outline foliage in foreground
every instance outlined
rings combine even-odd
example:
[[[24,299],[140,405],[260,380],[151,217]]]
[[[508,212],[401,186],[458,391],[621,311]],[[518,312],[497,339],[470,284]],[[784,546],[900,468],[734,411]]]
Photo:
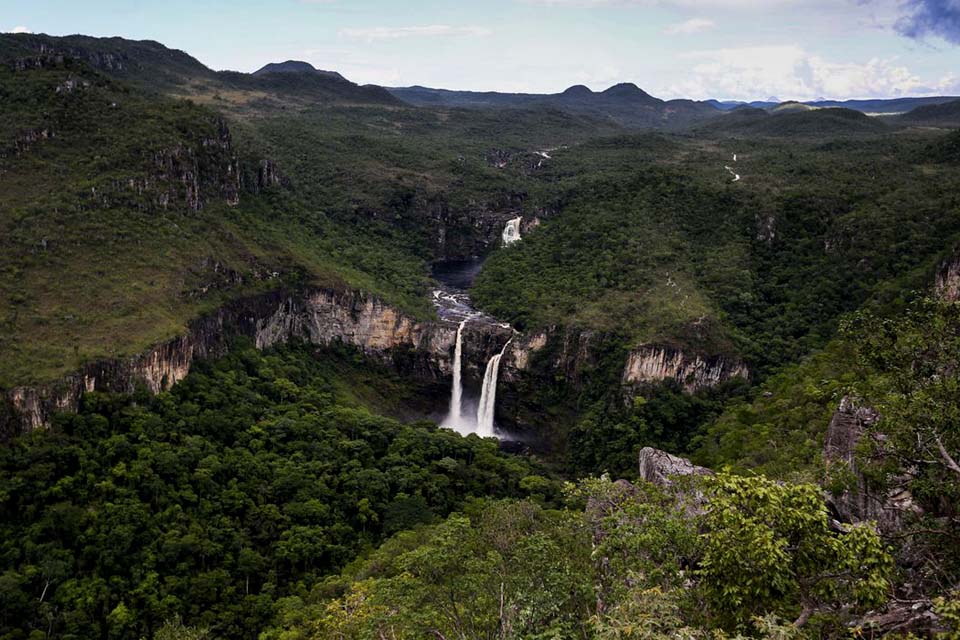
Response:
[[[339,577],[319,584],[306,601],[298,597],[284,603],[281,626],[263,636],[269,640],[404,638],[621,638],[716,637],[739,633],[775,638],[798,636],[811,619],[820,632],[834,627],[848,615],[885,601],[891,558],[873,529],[865,524],[839,533],[829,529],[826,508],[817,487],[721,475],[685,492],[665,492],[649,485],[635,486],[603,479],[586,481],[570,491],[572,508],[555,512],[528,501],[496,501],[448,518],[445,522],[396,537]],[[796,618],[793,625],[781,621]]]

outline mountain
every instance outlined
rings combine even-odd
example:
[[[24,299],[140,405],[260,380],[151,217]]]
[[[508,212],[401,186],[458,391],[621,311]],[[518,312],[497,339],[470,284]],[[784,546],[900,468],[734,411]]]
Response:
[[[492,170],[484,155],[491,149],[541,149],[569,143],[616,127],[561,113],[433,113],[406,107],[379,87],[367,87],[313,73],[266,73],[258,75],[211,71],[191,57],[156,43],[109,39],[0,34],[0,172],[4,184],[0,200],[0,388],[49,383],[94,363],[134,355],[185,331],[189,323],[224,304],[253,294],[312,285],[361,288],[413,314],[429,314],[432,308],[425,294],[429,260],[482,254],[498,243],[503,221],[514,214],[526,177]],[[437,216],[442,216],[444,233],[436,234]],[[5,415],[0,401],[0,432]]]
[[[609,88],[601,93],[603,97],[608,99],[635,102],[649,105],[662,103],[662,101],[654,98],[644,91],[632,83],[620,83]]]
[[[290,60],[280,63],[268,63],[253,73],[252,75],[257,76],[274,73],[301,73],[314,74],[333,79],[346,80],[342,75],[337,72],[318,70],[308,63],[301,61]]]
[[[558,94],[536,94],[458,91],[428,88],[419,86],[388,89],[392,94],[407,103],[419,106],[436,106],[468,108],[558,109],[568,113],[587,115],[598,119],[611,121],[623,126],[636,128],[679,129],[711,117],[717,113],[717,108],[709,104],[685,100],[664,101],[652,96],[632,83],[620,83],[598,93],[582,85],[575,85]]]
[[[722,101],[711,99],[703,102],[711,105],[720,110],[727,111],[746,106],[762,109],[772,108],[781,103],[779,100],[755,101],[751,102],[737,101]]]
[[[40,34],[5,34],[0,45],[0,58],[30,60],[32,64],[67,58],[79,61],[118,80],[147,90],[233,104],[239,107],[249,106],[263,98],[264,91],[272,94],[267,98],[278,104],[286,100],[300,104],[337,103],[397,104],[397,100],[380,87],[360,86],[345,80],[339,73],[318,71],[306,63],[290,62],[267,66],[253,74],[230,71],[213,71],[188,54],[152,41],[133,41],[120,38],[96,38],[85,36],[72,36],[57,38]],[[310,73],[288,73],[297,70]]]
[[[812,106],[804,103],[793,101],[787,101],[775,106],[769,110],[774,113],[799,112],[806,112],[815,110],[817,107]]]
[[[960,138],[935,126],[893,126],[856,110],[791,103],[774,110],[659,99],[628,83],[598,93],[580,85],[550,96],[407,89],[419,106],[289,60],[254,74],[216,71],[156,42],[0,34],[0,638],[400,638],[849,637],[851,628],[932,638],[956,621],[960,577],[958,340],[960,333]],[[442,273],[475,273],[473,282],[453,285]],[[955,108],[946,104],[919,112],[934,121]],[[456,406],[462,422],[437,423]]]
[[[594,92],[584,85],[575,85],[568,88],[559,95],[569,98],[583,99],[593,96]]]

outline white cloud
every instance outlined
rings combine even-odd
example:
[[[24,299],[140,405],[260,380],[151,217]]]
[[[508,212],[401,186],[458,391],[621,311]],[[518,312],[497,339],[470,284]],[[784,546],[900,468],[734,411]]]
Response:
[[[664,29],[664,35],[685,35],[698,33],[716,27],[714,21],[702,18],[693,18],[686,21],[670,25]]]
[[[22,26],[17,26],[13,27],[10,31],[10,33],[32,33],[32,31],[26,27],[21,25]]]
[[[631,6],[650,7],[674,7],[698,9],[707,8],[736,9],[748,9],[752,10],[804,3],[810,4],[810,0],[762,0],[762,3],[757,0],[518,0],[522,3],[561,7],[595,8],[606,7],[627,7]]]
[[[488,36],[492,34],[491,30],[483,27],[473,26],[456,26],[438,24],[430,25],[403,27],[381,27],[345,28],[340,30],[338,34],[351,38],[364,39],[369,41],[408,38],[443,37],[465,37]]]
[[[711,97],[738,99],[759,99],[772,95],[785,99],[811,100],[820,97],[833,99],[889,97],[944,93],[956,88],[957,78],[950,74],[933,81],[921,79],[895,58],[874,58],[864,63],[831,61],[795,45],[776,46],[731,48],[691,52],[683,55],[691,64],[688,74],[683,80],[667,88],[664,93],[701,99]]]

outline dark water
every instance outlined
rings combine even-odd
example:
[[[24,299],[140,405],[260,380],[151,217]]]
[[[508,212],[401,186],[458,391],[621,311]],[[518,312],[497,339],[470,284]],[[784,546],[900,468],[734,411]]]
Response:
[[[432,277],[446,287],[463,291],[469,289],[483,265],[484,258],[473,258],[465,260],[449,260],[436,262],[432,266]]]

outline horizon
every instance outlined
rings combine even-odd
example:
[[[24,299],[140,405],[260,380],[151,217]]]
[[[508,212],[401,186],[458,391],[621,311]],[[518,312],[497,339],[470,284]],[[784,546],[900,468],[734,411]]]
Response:
[[[457,91],[553,94],[579,84],[598,92],[620,83],[632,83],[658,98],[752,102],[775,96],[781,101],[835,101],[959,95],[960,78],[954,70],[960,60],[960,2],[945,0],[771,0],[756,8],[746,0],[497,0],[481,8],[464,2],[455,8],[434,0],[399,9],[384,0],[291,0],[265,8],[248,0],[229,3],[219,0],[194,7],[184,0],[132,7],[119,0],[102,0],[82,4],[45,0],[18,6],[4,0],[0,31],[154,40],[185,52],[212,69],[252,72],[271,62],[300,59],[320,69],[339,72],[353,82],[391,87],[419,86]]]

